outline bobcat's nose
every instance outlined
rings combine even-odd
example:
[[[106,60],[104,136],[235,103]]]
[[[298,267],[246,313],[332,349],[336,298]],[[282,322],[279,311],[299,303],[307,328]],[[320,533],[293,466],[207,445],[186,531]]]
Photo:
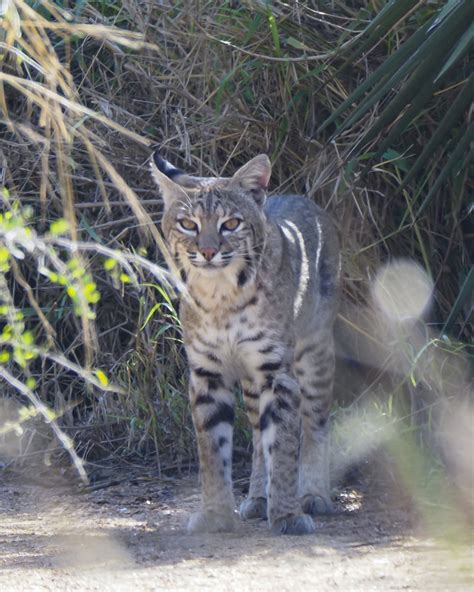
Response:
[[[207,261],[210,262],[216,254],[217,253],[217,249],[210,247],[205,247],[207,248],[202,248],[201,247],[200,252]]]

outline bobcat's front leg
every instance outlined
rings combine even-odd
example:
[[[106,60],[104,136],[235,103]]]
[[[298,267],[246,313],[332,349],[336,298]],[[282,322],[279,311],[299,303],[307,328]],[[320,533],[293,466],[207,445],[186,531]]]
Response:
[[[232,443],[234,412],[234,397],[231,391],[226,388],[221,374],[201,367],[197,367],[191,370],[190,381],[190,399],[197,440],[202,490],[202,509],[191,517],[188,526],[188,532],[213,532],[228,531],[234,529],[234,500],[232,488]]]
[[[267,475],[261,437],[259,415],[259,403],[260,395],[259,390],[254,388],[252,384],[246,381],[242,381],[244,399],[246,404],[247,413],[252,429],[253,448],[252,465],[248,496],[242,503],[240,507],[240,517],[245,520],[252,519],[267,519]]]

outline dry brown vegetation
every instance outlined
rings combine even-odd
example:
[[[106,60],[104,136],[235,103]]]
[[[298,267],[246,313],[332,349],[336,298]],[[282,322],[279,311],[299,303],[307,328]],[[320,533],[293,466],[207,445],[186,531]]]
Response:
[[[341,237],[345,290],[338,331],[341,339],[338,402],[357,403],[358,415],[335,408],[341,471],[362,458],[393,432],[372,419],[375,408],[404,434],[424,426],[412,439],[425,441],[442,422],[437,412],[466,397],[470,372],[464,345],[472,336],[466,296],[469,263],[468,168],[447,176],[418,217],[416,211],[444,165],[442,152],[402,191],[397,191],[409,167],[424,146],[457,93],[469,80],[469,60],[462,60],[435,100],[385,153],[373,159],[379,137],[356,154],[347,155],[384,107],[380,101],[353,126],[333,138],[334,124],[320,133],[318,127],[358,85],[440,7],[436,2],[403,19],[368,51],[347,65],[353,43],[380,7],[377,2],[270,3],[257,2],[80,2],[70,11],[67,2],[30,3],[14,0],[2,20],[6,28],[1,47],[0,93],[3,212],[0,246],[2,323],[11,327],[5,335],[2,363],[4,463],[60,457],[72,437],[77,455],[90,460],[144,459],[170,470],[194,460],[192,429],[185,395],[186,379],[175,309],[156,223],[161,203],[147,171],[151,144],[158,143],[166,157],[178,166],[203,175],[228,173],[259,152],[268,152],[274,165],[272,192],[305,193],[331,212]],[[402,257],[419,264],[404,270],[393,298],[405,298],[409,285],[434,287],[433,304],[427,318],[406,323],[401,316],[387,320],[373,304],[371,287],[381,264]],[[347,428],[367,435],[355,456],[348,455]],[[40,400],[47,406],[41,412],[62,427],[51,445],[50,426],[37,419]],[[248,443],[244,415],[239,413],[237,451],[245,452]],[[455,133],[470,123],[468,111],[456,120]],[[456,457],[450,465],[464,474],[466,458]],[[470,430],[466,427],[455,446],[465,449]],[[451,450],[445,439],[436,437],[437,450]],[[50,226],[56,220],[66,220],[67,227]]]

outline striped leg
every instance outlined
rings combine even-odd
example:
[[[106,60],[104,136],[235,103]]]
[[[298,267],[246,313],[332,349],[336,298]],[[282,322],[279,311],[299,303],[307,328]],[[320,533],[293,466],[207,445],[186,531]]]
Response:
[[[300,453],[299,488],[299,494],[304,512],[312,515],[332,512],[332,506],[330,491],[329,460],[329,427],[328,423],[334,378],[335,357],[332,332],[316,344],[311,341],[299,342],[295,352],[294,371],[299,381],[302,397],[301,409],[302,427],[302,435]]]
[[[250,423],[252,428],[253,450],[252,467],[248,497],[242,503],[240,507],[240,517],[243,519],[254,519],[259,518],[264,520],[267,516],[267,501],[266,497],[267,483],[267,477],[261,437],[259,417],[259,393],[248,384],[243,384],[244,390],[244,398]]]
[[[301,508],[298,497],[298,468],[299,420],[298,408],[300,395],[298,385],[295,380],[286,375],[280,374],[272,381],[272,388],[263,390],[260,401],[260,425],[262,444],[268,475],[267,502],[267,509],[269,524],[273,532],[277,534],[308,534],[314,532],[314,524],[311,518],[301,513]]]
[[[232,392],[226,388],[221,375],[203,368],[197,368],[191,371],[190,382],[190,396],[193,419],[196,431],[202,489],[202,509],[191,517],[188,526],[189,532],[216,532],[233,530],[234,524],[234,501],[232,487],[232,444],[234,409],[234,398]]]

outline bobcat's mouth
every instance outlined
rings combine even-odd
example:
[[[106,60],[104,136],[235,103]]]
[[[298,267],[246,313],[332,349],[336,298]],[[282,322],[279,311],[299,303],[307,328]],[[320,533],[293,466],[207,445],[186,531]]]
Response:
[[[188,252],[188,258],[191,264],[195,267],[201,269],[221,269],[227,267],[232,261],[234,256],[234,252],[233,251],[229,252],[218,252],[211,260],[207,260],[203,255],[198,252]]]
[[[229,265],[231,261],[221,261],[217,262],[211,261],[192,261],[191,259],[191,264],[195,267],[201,269],[211,270],[213,269],[215,270],[224,268],[228,266]]]

